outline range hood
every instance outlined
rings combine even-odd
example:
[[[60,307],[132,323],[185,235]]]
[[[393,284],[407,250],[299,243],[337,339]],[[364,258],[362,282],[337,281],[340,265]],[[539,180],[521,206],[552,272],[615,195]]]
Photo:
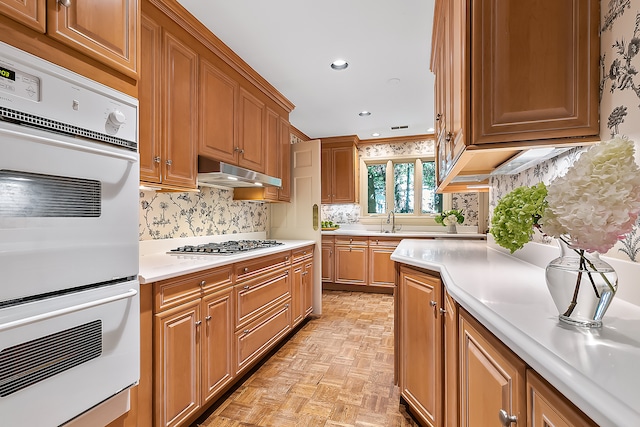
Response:
[[[230,188],[243,187],[280,187],[282,183],[281,179],[219,161],[210,159],[202,156],[198,156],[198,185],[224,187]]]

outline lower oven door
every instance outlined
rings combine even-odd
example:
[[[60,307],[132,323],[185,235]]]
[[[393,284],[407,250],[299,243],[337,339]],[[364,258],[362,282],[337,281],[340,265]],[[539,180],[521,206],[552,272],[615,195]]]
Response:
[[[59,426],[123,390],[137,383],[139,379],[139,282],[135,280],[8,307],[0,310],[0,424],[10,426]]]

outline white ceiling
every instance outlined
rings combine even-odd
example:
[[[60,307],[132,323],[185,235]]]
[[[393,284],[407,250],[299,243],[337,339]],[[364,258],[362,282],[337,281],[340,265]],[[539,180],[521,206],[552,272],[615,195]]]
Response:
[[[360,139],[373,139],[372,133],[379,132],[381,138],[425,134],[433,125],[433,97],[434,75],[429,71],[430,45],[434,0],[177,0],[254,69],[296,106],[290,116],[291,124],[310,137],[336,136],[357,134]],[[342,71],[333,71],[329,63],[338,58],[348,60],[349,68]],[[408,125],[408,129],[391,131],[390,127]],[[372,112],[367,118],[357,114],[364,110]]]

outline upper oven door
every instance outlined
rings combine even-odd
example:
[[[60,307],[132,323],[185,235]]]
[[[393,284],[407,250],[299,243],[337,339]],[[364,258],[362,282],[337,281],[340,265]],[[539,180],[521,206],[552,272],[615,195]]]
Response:
[[[134,276],[138,275],[138,154],[112,145],[71,137],[7,122],[0,122],[0,232],[0,268],[3,284],[0,288],[0,302]]]

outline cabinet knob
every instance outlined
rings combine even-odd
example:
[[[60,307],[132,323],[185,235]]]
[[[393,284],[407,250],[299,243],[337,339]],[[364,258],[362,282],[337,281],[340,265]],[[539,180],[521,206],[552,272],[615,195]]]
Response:
[[[437,302],[433,300],[430,301],[430,306],[435,307],[437,304]]]
[[[448,132],[445,138],[445,139],[447,142],[451,141],[452,137],[452,133],[450,132]]]
[[[239,152],[241,154],[242,154],[246,151],[244,149],[240,149]]]
[[[442,119],[442,114],[438,113],[439,114],[436,114],[435,120],[438,121],[440,121],[441,117]]]
[[[439,309],[439,310],[441,314],[446,314],[446,310],[442,308]]]
[[[58,0],[58,3],[62,6],[67,7],[67,8],[71,6],[71,0]]]
[[[289,256],[285,256],[284,259],[286,261],[290,260],[289,259]]]
[[[249,268],[247,267],[246,266],[243,270],[244,273],[248,273],[249,272]]]
[[[200,287],[204,287],[206,285],[206,281],[204,280],[203,279],[200,283]]]
[[[245,329],[243,332],[245,334],[247,334],[251,331],[249,329]]]
[[[235,147],[234,150],[234,152],[239,152],[240,150],[240,148],[239,147]]]
[[[170,159],[166,161],[166,165],[169,166],[173,165],[172,164],[172,159],[171,161]]]
[[[200,321],[196,321],[195,324],[197,326],[201,325],[202,323],[202,321],[198,320]]]
[[[242,288],[245,289],[250,289],[250,286],[248,285],[246,285]]]
[[[210,321],[212,317],[213,316],[208,315],[210,316],[206,316],[205,319],[206,321]]]
[[[159,163],[161,162],[161,158],[159,156],[155,156],[154,158],[153,156],[153,160],[155,163]]]
[[[283,307],[288,308],[289,306],[289,304],[285,304],[285,306]]]
[[[513,415],[509,415],[503,408],[499,412],[499,418],[502,426],[504,427],[508,427],[513,423],[517,423],[517,416]]]

